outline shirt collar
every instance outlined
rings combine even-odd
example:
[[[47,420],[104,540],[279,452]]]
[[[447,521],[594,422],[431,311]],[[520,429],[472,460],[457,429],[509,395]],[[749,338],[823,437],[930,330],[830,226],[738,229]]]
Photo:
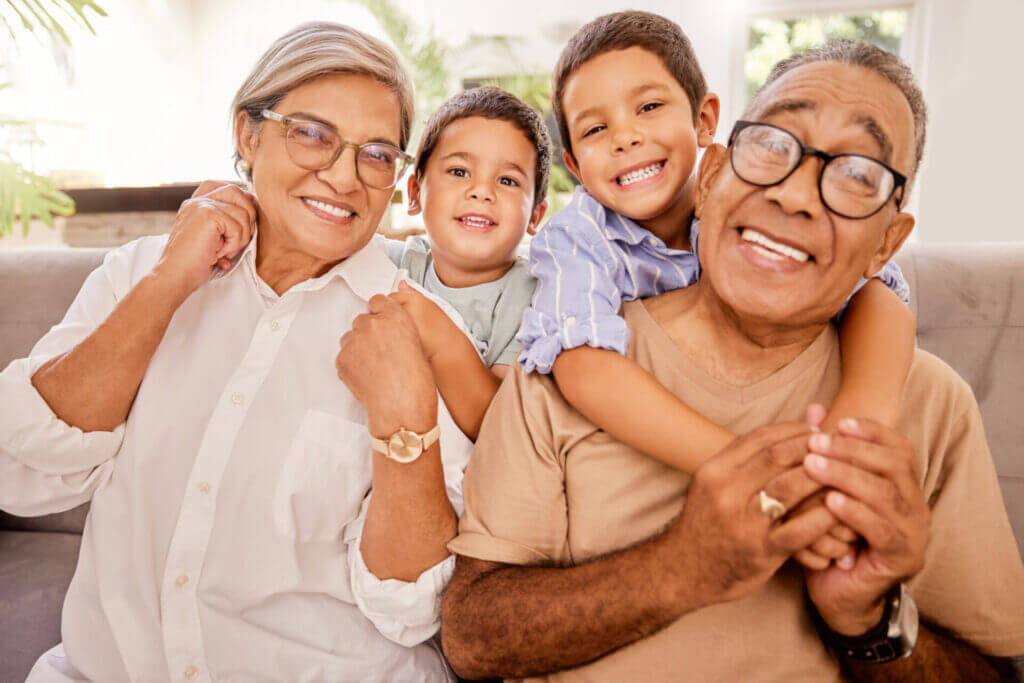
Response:
[[[573,200],[577,202],[577,211],[592,218],[599,229],[607,239],[633,246],[646,242],[664,251],[674,252],[678,250],[668,248],[661,239],[632,220],[623,216],[601,204],[586,191],[581,184],[576,188]],[[691,222],[691,232],[696,221],[694,218]]]
[[[309,279],[294,286],[290,291],[313,291],[321,289],[336,278],[342,278],[359,298],[367,301],[375,295],[391,293],[398,269],[387,255],[382,236],[375,234],[367,245],[337,264],[324,274],[318,277]],[[260,291],[270,288],[258,276],[255,263],[257,238],[255,230],[249,243],[241,253],[232,260],[231,268],[226,271],[217,270],[211,275],[211,279],[218,279],[231,274],[243,264],[243,269],[249,274]]]

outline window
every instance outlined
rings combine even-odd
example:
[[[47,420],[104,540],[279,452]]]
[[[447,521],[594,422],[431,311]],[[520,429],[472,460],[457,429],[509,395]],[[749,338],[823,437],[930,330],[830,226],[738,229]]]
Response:
[[[860,40],[874,44],[890,52],[900,54],[902,42],[907,29],[908,9],[890,9],[867,12],[793,16],[789,17],[751,17],[744,61],[745,101],[749,100],[766,79],[774,64],[796,52],[820,45],[832,39],[847,38]]]

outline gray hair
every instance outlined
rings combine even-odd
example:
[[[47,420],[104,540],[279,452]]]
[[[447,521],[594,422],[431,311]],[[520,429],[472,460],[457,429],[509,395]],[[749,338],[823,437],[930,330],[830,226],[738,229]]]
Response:
[[[773,68],[764,84],[754,96],[751,106],[768,86],[786,73],[803,65],[821,62],[834,62],[863,67],[876,72],[897,87],[904,96],[910,107],[913,117],[915,133],[915,157],[914,166],[908,176],[912,180],[920,165],[924,152],[927,122],[927,109],[923,94],[910,68],[897,56],[869,43],[845,39],[831,41],[821,46],[797,53],[778,62]]]
[[[392,89],[398,97],[400,104],[400,146],[404,150],[409,142],[414,114],[414,97],[412,81],[393,50],[380,40],[345,25],[328,22],[309,22],[296,27],[276,40],[257,62],[235,95],[231,107],[235,166],[251,181],[251,169],[242,168],[238,147],[238,132],[235,120],[239,112],[245,111],[250,122],[258,128],[264,119],[261,111],[273,108],[294,88],[324,75],[343,73],[367,76]]]

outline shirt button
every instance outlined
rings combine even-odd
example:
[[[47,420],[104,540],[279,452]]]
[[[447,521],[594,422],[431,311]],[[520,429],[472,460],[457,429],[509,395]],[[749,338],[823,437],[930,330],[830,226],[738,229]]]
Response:
[[[190,680],[194,678],[198,673],[197,667],[193,666],[189,666],[184,670],[183,674],[184,678]]]
[[[189,581],[189,577],[183,574],[178,576],[175,580],[175,585],[179,588],[184,587]]]
[[[231,395],[231,402],[236,405],[241,405],[244,401],[244,394],[236,392]]]
[[[281,326],[279,321],[275,319],[270,322],[270,329],[273,331],[277,331],[279,330]]]
[[[200,492],[205,494],[210,492],[211,488],[210,484],[206,482],[201,482],[196,486]]]

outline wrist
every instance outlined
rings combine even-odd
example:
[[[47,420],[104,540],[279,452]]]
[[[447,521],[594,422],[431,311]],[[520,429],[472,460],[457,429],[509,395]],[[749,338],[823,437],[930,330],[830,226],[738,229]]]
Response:
[[[860,609],[841,609],[829,614],[829,610],[824,610],[819,606],[815,605],[823,622],[830,630],[843,637],[854,638],[861,636],[876,628],[884,617],[886,603],[885,594]]]
[[[141,281],[158,290],[163,298],[173,303],[176,307],[185,301],[195,289],[182,274],[176,273],[174,269],[158,263],[151,273]]]
[[[395,414],[370,417],[368,421],[368,430],[372,437],[386,441],[397,431],[404,429],[420,434],[426,433],[438,424],[436,407],[432,414],[424,410],[411,411],[403,415]]]

